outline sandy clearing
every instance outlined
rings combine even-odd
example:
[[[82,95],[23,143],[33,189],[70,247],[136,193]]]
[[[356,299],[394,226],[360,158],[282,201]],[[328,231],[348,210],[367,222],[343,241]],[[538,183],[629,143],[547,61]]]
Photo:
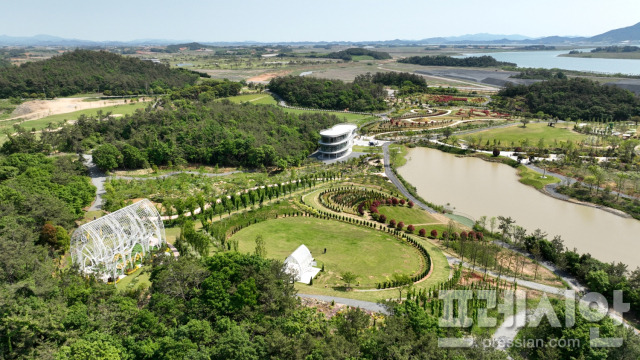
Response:
[[[252,78],[250,78],[246,80],[252,82],[257,82],[268,81],[275,77],[288,75],[291,71],[280,71],[278,72],[272,72],[266,73],[251,77]]]
[[[32,120],[41,118],[52,115],[69,113],[81,110],[125,104],[125,99],[102,100],[94,101],[83,101],[87,98],[60,98],[51,100],[37,100],[27,101],[17,107],[15,111],[12,113],[13,117],[1,121],[8,121],[18,119]],[[149,101],[141,96],[140,101]]]

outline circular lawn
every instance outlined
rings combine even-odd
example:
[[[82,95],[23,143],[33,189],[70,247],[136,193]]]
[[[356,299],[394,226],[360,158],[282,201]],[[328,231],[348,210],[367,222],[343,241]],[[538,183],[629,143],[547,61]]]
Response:
[[[307,245],[319,268],[324,264],[326,272],[320,272],[313,285],[317,287],[340,287],[345,284],[340,278],[340,274],[349,271],[359,276],[352,286],[363,288],[373,288],[378,283],[391,280],[394,273],[401,273],[411,276],[420,272],[425,267],[425,262],[416,249],[392,236],[382,232],[341,222],[307,217],[289,217],[270,220],[252,225],[236,233],[230,240],[238,240],[238,250],[243,253],[253,253],[255,249],[255,239],[260,234],[264,239],[267,257],[283,261],[301,244]]]

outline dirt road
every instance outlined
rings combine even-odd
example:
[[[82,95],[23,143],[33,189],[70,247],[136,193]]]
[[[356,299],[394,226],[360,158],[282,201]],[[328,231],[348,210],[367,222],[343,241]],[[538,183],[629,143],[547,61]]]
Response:
[[[115,99],[91,101],[84,101],[88,98],[59,98],[50,100],[35,100],[27,101],[17,107],[12,114],[12,117],[1,121],[9,121],[18,119],[31,120],[37,119],[52,115],[69,113],[81,110],[117,105],[125,104],[125,99]],[[144,101],[144,97],[139,100]]]

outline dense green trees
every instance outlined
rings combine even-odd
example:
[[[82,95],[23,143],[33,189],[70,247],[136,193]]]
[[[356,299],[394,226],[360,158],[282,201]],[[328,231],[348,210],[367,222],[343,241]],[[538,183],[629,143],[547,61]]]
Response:
[[[350,48],[348,49],[319,56],[319,57],[335,59],[340,59],[346,61],[352,61],[354,56],[368,56],[378,60],[390,59],[392,58],[390,54],[385,52],[376,51],[360,48]]]
[[[224,79],[226,80],[206,80],[194,86],[187,86],[180,90],[174,91],[171,95],[171,99],[175,100],[180,99],[184,99],[199,100],[204,103],[208,102],[217,98],[234,96],[239,94],[239,93],[242,88],[242,84],[238,82],[234,82]]]
[[[198,75],[179,69],[171,69],[166,66],[130,57],[126,57],[103,51],[75,50],[47,60],[25,63],[19,66],[0,67],[0,98],[17,97],[45,97],[68,96],[84,92],[105,91],[115,95],[145,93],[164,93],[167,89],[180,88],[187,84],[193,84],[198,80]]]
[[[403,63],[414,64],[426,66],[441,66],[464,67],[489,67],[516,66],[516,64],[507,62],[501,62],[490,56],[469,57],[463,58],[457,58],[441,55],[436,56],[414,56],[401,59],[397,62]]]
[[[86,151],[98,138],[102,144],[94,152],[94,162],[105,171],[120,168],[139,168],[148,164],[157,165],[195,163],[225,166],[244,166],[252,168],[267,166],[286,166],[298,164],[317,148],[319,130],[340,122],[336,116],[325,114],[291,114],[273,106],[245,104],[234,104],[228,101],[203,102],[180,99],[170,103],[162,103],[164,109],[153,111],[140,111],[134,115],[97,121],[83,117],[73,126],[66,127],[45,140],[49,145],[65,151]]]
[[[269,89],[284,99],[289,105],[321,109],[343,110],[347,109],[351,111],[364,112],[383,110],[387,108],[385,101],[386,93],[381,85],[371,82],[371,77],[356,77],[353,83],[346,83],[340,80],[333,80],[321,79],[308,76],[288,76],[273,78],[269,84]]]
[[[585,78],[574,78],[570,79],[555,79],[539,82],[528,86],[524,85],[511,85],[499,92],[493,103],[496,107],[510,111],[517,110],[531,114],[541,112],[548,115],[562,119],[584,119],[627,120],[632,116],[640,113],[640,98],[627,90],[608,85],[603,85]]]
[[[637,357],[640,349],[640,338],[631,330],[614,324],[612,319],[607,317],[597,322],[588,321],[582,313],[576,310],[575,317],[575,324],[567,328],[565,322],[565,313],[575,311],[566,308],[563,302],[557,301],[553,307],[553,311],[561,326],[553,326],[547,317],[544,317],[538,326],[526,327],[522,329],[515,340],[516,344],[522,344],[511,351],[532,360],[543,359],[547,360],[564,359],[615,359],[622,358],[629,359]],[[600,338],[620,338],[624,339],[622,347],[591,347],[590,342],[590,333],[593,328],[598,329]],[[536,344],[534,347],[529,344]]]

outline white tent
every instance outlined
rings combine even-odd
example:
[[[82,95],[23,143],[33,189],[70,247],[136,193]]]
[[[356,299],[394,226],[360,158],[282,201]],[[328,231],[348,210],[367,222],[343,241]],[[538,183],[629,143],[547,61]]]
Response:
[[[292,254],[285,259],[285,266],[288,273],[295,276],[295,280],[302,283],[309,283],[312,278],[314,278],[321,269],[313,267],[316,264],[308,248],[303,244],[298,247]]]

